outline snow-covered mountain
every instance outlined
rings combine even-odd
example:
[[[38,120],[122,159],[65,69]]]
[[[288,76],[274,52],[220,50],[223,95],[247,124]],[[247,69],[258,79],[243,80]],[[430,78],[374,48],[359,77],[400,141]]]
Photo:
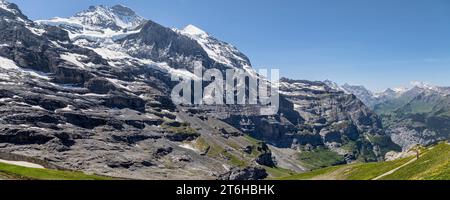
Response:
[[[143,25],[146,21],[145,19],[138,15],[131,9],[121,5],[117,5],[112,7],[102,6],[91,6],[87,10],[80,12],[69,18],[56,17],[48,20],[37,20],[38,23],[58,26],[68,31],[71,39],[76,40],[80,38],[94,39],[109,38],[113,38],[115,39],[123,37],[129,34],[134,33],[138,30],[139,26]]]
[[[336,83],[328,80],[324,82],[331,88],[350,94],[354,95],[362,101],[368,106],[373,108],[377,105],[393,100],[401,98],[404,96],[414,96],[419,94],[423,92],[428,93],[436,93],[442,95],[446,95],[450,94],[450,89],[447,87],[434,86],[434,85],[428,83],[417,81],[413,81],[410,83],[410,87],[404,87],[404,86],[393,88],[394,89],[389,88],[381,92],[376,93],[369,90],[363,86],[358,86],[347,84],[347,83],[341,86]]]
[[[251,68],[251,64],[249,59],[235,47],[232,45],[217,39],[201,29],[193,25],[188,25],[183,29],[179,30],[174,28],[174,30],[197,41],[208,54],[211,58],[218,62],[231,67],[235,66],[239,66],[239,68]]]
[[[244,171],[245,175],[239,179],[260,179],[267,176],[265,170],[255,167],[257,161],[248,159],[247,154],[240,153],[242,149],[252,144],[242,136],[243,132],[217,119],[211,119],[206,123],[192,114],[187,114],[173,105],[169,93],[175,83],[171,81],[171,75],[187,76],[192,74],[187,65],[195,61],[203,61],[205,67],[228,67],[222,64],[216,64],[196,41],[171,29],[147,20],[138,26],[139,18],[123,18],[118,15],[134,16],[128,9],[116,6],[110,8],[103,6],[97,6],[67,19],[32,21],[22,14],[16,5],[1,0],[0,10],[0,151],[23,155],[47,161],[64,168],[99,174],[140,179],[213,179],[222,174]],[[195,150],[195,140],[202,134],[208,137],[207,142],[217,144],[222,149],[231,149],[224,134],[232,134],[239,143],[230,154],[249,163],[248,169],[237,168],[224,157],[203,155],[204,149]],[[272,158],[268,149],[264,156],[270,158],[257,162],[268,164]],[[85,20],[82,16],[93,17],[94,21]],[[201,134],[193,127],[203,127]],[[228,130],[220,134],[216,134],[219,129]],[[201,113],[203,119],[209,119],[205,113]],[[245,170],[257,172],[249,175]]]
[[[236,68],[243,69],[252,74],[256,75],[248,58],[235,47],[225,42],[218,40],[206,32],[192,25],[188,25],[183,29],[169,29],[149,20],[144,19],[129,8],[121,5],[117,5],[112,7],[102,6],[92,6],[87,10],[80,12],[69,18],[62,18],[58,17],[47,20],[41,20],[35,21],[40,24],[55,25],[69,32],[69,36],[73,43],[93,50],[107,60],[114,66],[125,66],[135,62],[145,65],[150,65],[181,76],[187,76],[195,77],[192,73],[193,66],[192,65],[193,61],[202,61],[205,68],[217,68],[221,69],[232,68]],[[69,55],[71,60],[75,61],[77,56]]]

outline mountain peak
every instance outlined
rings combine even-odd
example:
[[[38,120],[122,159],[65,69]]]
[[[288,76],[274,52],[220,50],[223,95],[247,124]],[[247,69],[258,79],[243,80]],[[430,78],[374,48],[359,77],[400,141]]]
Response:
[[[354,94],[359,97],[363,99],[370,98],[373,96],[373,93],[364,87],[365,86],[359,85],[351,85],[347,83],[346,83],[342,86],[343,90],[344,90],[348,93]]]
[[[334,90],[339,91],[340,91],[344,92],[348,94],[348,92],[342,87],[337,83],[331,80],[327,79],[324,81],[322,82],[324,83],[329,87]]]
[[[390,90],[392,90],[397,93],[402,93],[408,90],[409,90],[409,88],[401,86],[399,87],[397,87]]]
[[[20,13],[20,11],[16,4],[8,2],[9,1],[4,0],[0,0],[0,9],[2,9],[13,13],[16,14]]]
[[[434,86],[428,83],[420,81],[412,81],[410,84],[415,87],[417,87],[423,89],[435,90],[436,88],[436,86]]]
[[[392,88],[388,88],[381,93],[396,93],[395,90],[391,89]]]
[[[195,26],[191,24],[187,25],[182,31],[183,33],[191,35],[209,35],[206,32],[196,26]]]
[[[133,29],[145,22],[145,19],[138,15],[131,9],[125,6],[121,5],[116,5],[112,7],[101,5],[97,6],[91,6],[86,10],[78,13],[72,18],[78,18],[81,23],[85,25],[89,25],[95,27],[107,28],[116,29]]]
[[[24,22],[28,23],[30,22],[28,18],[24,15],[17,5],[13,3],[11,3],[5,0],[0,0],[0,11],[9,13],[1,17],[8,17],[13,20],[20,19],[18,20]]]
[[[7,6],[10,4],[12,3],[7,2],[9,1],[4,0],[0,0],[0,7]]]

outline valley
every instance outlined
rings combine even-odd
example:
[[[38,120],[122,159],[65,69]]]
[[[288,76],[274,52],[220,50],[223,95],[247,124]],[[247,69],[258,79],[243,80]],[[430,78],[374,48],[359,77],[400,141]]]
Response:
[[[412,82],[409,88],[403,87],[395,89],[389,89],[381,93],[375,94],[366,89],[362,86],[356,87],[347,84],[341,87],[342,90],[355,95],[367,105],[371,105],[371,107],[381,118],[384,126],[394,142],[400,145],[404,150],[408,150],[412,146],[417,144],[426,145],[434,144],[440,141],[450,139],[449,120],[449,113],[450,91],[448,87],[436,86],[421,82]]]

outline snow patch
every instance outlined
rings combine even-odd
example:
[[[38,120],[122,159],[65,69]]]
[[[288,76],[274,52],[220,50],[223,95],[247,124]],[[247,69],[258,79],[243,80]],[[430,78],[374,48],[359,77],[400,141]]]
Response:
[[[109,95],[103,94],[99,94],[91,93],[87,93],[82,95],[83,96],[87,96],[102,97],[106,97]]]
[[[26,73],[34,77],[35,77],[47,80],[51,80],[51,77],[50,79],[49,74],[44,73],[36,71],[29,69],[24,69],[20,68],[20,70],[21,72]]]
[[[180,77],[188,77],[194,80],[200,80],[201,78],[202,77],[197,77],[196,75],[189,71],[184,69],[175,69],[171,67],[166,63],[153,63],[157,66],[165,70],[167,70],[167,72],[175,76]]]
[[[125,53],[119,51],[115,51],[105,48],[93,48],[92,50],[94,51],[105,59],[119,59],[132,58],[132,57]]]
[[[0,102],[5,103],[3,102],[14,100],[10,98],[0,98]]]
[[[31,106],[31,108],[39,110],[45,110],[43,107],[39,106]]]
[[[107,78],[107,80],[111,82],[116,86],[118,87],[126,90],[131,91],[131,89],[127,86],[124,85],[125,82],[117,79]]]
[[[85,68],[85,64],[81,63],[78,59],[83,58],[87,58],[86,56],[77,54],[69,53],[64,53],[60,55],[61,59],[65,60],[72,63],[81,68]]]
[[[47,74],[39,72],[29,69],[25,69],[18,67],[14,61],[3,57],[0,57],[0,68],[17,72],[39,78],[47,80],[48,80],[52,79]],[[9,76],[8,76],[5,75],[1,77],[9,80]]]
[[[26,28],[30,30],[33,34],[40,36],[42,36],[46,31],[43,29],[41,29],[29,26],[26,26]]]
[[[30,168],[42,169],[46,169],[43,166],[33,163],[21,161],[11,161],[0,159],[0,163],[2,163],[14,165]]]
[[[198,150],[191,145],[192,144],[185,143],[184,144],[180,144],[179,147],[189,150],[196,152],[199,152],[199,150]]]
[[[66,106],[65,108],[59,109],[62,111],[72,111],[73,110],[71,105]]]
[[[3,57],[0,57],[0,68],[6,69],[8,70],[15,69],[19,69],[19,68],[14,61],[11,60]]]

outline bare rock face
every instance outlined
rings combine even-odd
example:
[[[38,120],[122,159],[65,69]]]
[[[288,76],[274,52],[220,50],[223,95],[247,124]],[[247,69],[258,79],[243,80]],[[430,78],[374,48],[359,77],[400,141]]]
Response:
[[[265,179],[268,175],[265,171],[264,169],[255,167],[247,167],[249,168],[242,169],[234,168],[232,169],[228,172],[219,176],[218,180],[260,180]]]
[[[91,78],[85,85],[85,87],[91,91],[91,92],[99,94],[106,94],[110,92],[116,91],[118,90],[115,85],[106,79],[102,78]]]
[[[260,146],[257,147],[257,151],[261,153],[260,154],[256,159],[256,163],[257,163],[261,165],[271,167],[275,167],[276,165],[276,163],[275,163],[271,152],[269,148],[266,143],[261,143]]]
[[[281,100],[279,115],[264,117],[253,115],[232,115],[224,120],[239,128],[243,131],[255,137],[279,148],[289,148],[300,149],[309,151],[319,147],[324,147],[346,158],[347,162],[351,162],[358,158],[368,161],[372,161],[383,160],[384,153],[390,150],[399,150],[399,147],[391,141],[390,137],[385,132],[379,117],[354,96],[331,88],[327,84],[320,82],[302,81],[298,80],[282,79],[280,85]],[[356,148],[350,150],[343,148],[351,144],[356,144]],[[253,113],[248,111],[246,109],[246,113]]]

